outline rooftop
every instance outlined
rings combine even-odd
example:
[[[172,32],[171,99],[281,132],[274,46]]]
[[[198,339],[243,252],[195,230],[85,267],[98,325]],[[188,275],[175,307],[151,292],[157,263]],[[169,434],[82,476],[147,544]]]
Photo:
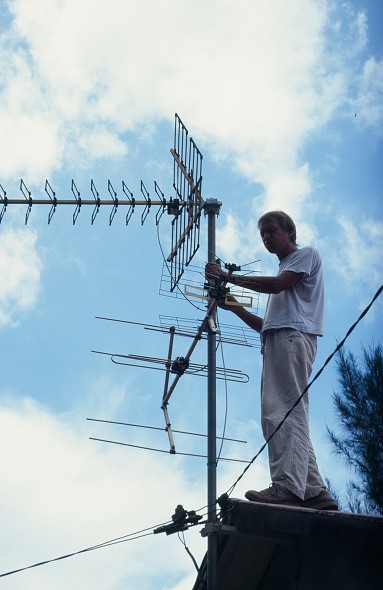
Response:
[[[318,511],[296,507],[268,505],[230,498],[222,510],[218,545],[217,590],[383,590],[383,517],[328,511]],[[206,590],[206,555],[192,590]]]

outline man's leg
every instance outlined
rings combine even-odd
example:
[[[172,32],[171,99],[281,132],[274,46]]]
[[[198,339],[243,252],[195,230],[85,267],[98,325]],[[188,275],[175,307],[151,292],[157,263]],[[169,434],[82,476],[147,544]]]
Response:
[[[269,330],[266,335],[264,350],[264,362],[262,380],[262,424],[264,436],[268,439],[300,396],[307,385],[316,351],[316,337],[290,329]],[[268,444],[271,480],[276,484],[286,489],[303,500],[305,496],[307,483],[309,479],[312,495],[325,488],[318,471],[309,435],[308,396],[306,393]]]

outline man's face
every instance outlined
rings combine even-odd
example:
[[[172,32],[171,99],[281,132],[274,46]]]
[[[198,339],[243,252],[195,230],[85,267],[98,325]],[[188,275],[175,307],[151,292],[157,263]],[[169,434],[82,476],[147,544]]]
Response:
[[[266,248],[269,252],[278,255],[282,255],[289,252],[292,248],[291,233],[281,228],[278,222],[272,218],[268,220],[262,221],[259,228],[261,237]]]

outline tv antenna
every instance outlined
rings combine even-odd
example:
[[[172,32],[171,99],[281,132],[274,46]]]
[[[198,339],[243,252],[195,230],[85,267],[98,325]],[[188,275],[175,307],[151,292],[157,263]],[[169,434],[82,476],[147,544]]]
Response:
[[[161,406],[165,420],[165,430],[168,435],[170,447],[169,453],[176,454],[176,450],[168,407],[170,399],[179,381],[183,375],[189,375],[203,377],[208,377],[208,364],[192,363],[191,358],[195,348],[200,340],[207,340],[209,331],[205,320],[199,322],[183,318],[175,318],[168,316],[162,316],[161,324],[157,325],[111,318],[99,317],[97,319],[105,320],[140,326],[147,330],[154,331],[169,335],[168,356],[163,358],[133,354],[124,354],[95,350],[91,352],[108,356],[114,364],[131,366],[161,371],[165,372],[164,388]],[[247,346],[258,346],[258,341],[249,329],[238,328],[224,325],[217,330],[217,342]],[[226,367],[216,367],[216,379],[240,383],[246,383],[249,379],[248,375],[237,369],[231,369]],[[192,342],[185,356],[173,356],[175,336],[191,338]]]
[[[118,193],[111,181],[107,181],[106,191],[102,197],[92,178],[90,182],[90,195],[85,199],[73,178],[70,186],[71,198],[59,198],[50,181],[46,178],[43,190],[43,197],[34,197],[23,178],[19,182],[20,198],[10,197],[0,183],[0,223],[2,222],[9,206],[16,205],[26,207],[25,220],[27,225],[33,206],[44,206],[49,208],[47,222],[51,223],[57,208],[66,205],[74,207],[72,222],[74,226],[83,209],[92,207],[91,222],[93,226],[101,208],[110,207],[109,220],[110,226],[118,211],[124,208],[126,225],[128,225],[137,207],[143,208],[140,220],[143,226],[153,207],[157,208],[155,219],[157,226],[165,210],[171,217],[171,249],[166,261],[170,277],[170,292],[174,293],[179,287],[181,279],[200,246],[200,227],[202,212],[207,218],[207,262],[215,262],[216,240],[216,220],[222,204],[216,199],[202,199],[202,155],[179,116],[175,113],[174,145],[171,151],[173,159],[173,185],[176,196],[167,199],[155,180],[152,197],[142,179],[140,185],[141,198],[137,199],[123,179]],[[207,311],[205,317],[191,336],[192,342],[185,356],[181,358],[172,359],[174,337],[177,332],[186,335],[186,327],[168,326],[169,342],[168,356],[164,359],[108,353],[114,361],[129,364],[150,365],[165,370],[165,382],[162,403],[171,449],[175,449],[167,407],[171,396],[178,381],[189,368],[206,376],[207,380],[207,498],[208,512],[205,533],[208,538],[207,557],[207,590],[216,590],[216,573],[218,540],[216,525],[217,521],[216,502],[217,497],[216,402],[216,380],[220,377],[237,381],[246,380],[246,376],[239,371],[217,367],[216,362],[217,337],[222,341],[233,337],[218,332],[216,318],[217,301],[224,301],[228,290],[221,279],[205,283],[203,297],[207,302]],[[200,339],[207,339],[207,363],[203,366],[191,366],[190,358]],[[188,512],[181,520],[183,524],[197,521]],[[237,340],[246,346],[246,339],[236,336]],[[232,265],[228,272],[236,270]]]
[[[183,375],[189,373],[207,376],[207,522],[204,532],[207,537],[207,590],[216,590],[217,550],[218,546],[216,502],[217,498],[217,480],[216,381],[220,378],[240,382],[249,378],[240,371],[217,367],[216,359],[217,341],[230,341],[230,337],[217,328],[216,310],[218,301],[225,301],[229,290],[219,276],[218,278],[205,283],[202,289],[202,293],[188,292],[190,296],[202,297],[207,303],[207,311],[203,320],[191,330],[183,324],[177,325],[172,321],[166,326],[142,324],[145,328],[169,333],[168,357],[164,358],[96,351],[109,356],[113,362],[165,371],[165,381],[161,407],[163,411],[170,447],[170,453],[176,454],[174,440],[168,410],[168,404],[176,386]],[[180,289],[181,280],[199,247],[200,221],[202,211],[208,220],[207,245],[207,262],[216,262],[216,218],[220,211],[221,203],[215,199],[202,200],[202,155],[180,118],[176,114],[174,141],[174,148],[170,150],[174,160],[173,177],[173,186],[176,192],[174,216],[172,222],[172,235],[171,250],[165,263],[170,277],[169,292],[174,293]],[[192,343],[184,356],[173,358],[174,339],[176,334],[192,337]],[[207,364],[202,366],[191,363],[191,357],[200,339],[207,339]],[[244,338],[238,337],[232,343],[252,346]],[[228,265],[229,276],[233,271],[241,269],[233,265]],[[172,527],[172,532],[182,529]],[[170,532],[163,530],[154,532]],[[193,284],[194,289],[199,287]]]

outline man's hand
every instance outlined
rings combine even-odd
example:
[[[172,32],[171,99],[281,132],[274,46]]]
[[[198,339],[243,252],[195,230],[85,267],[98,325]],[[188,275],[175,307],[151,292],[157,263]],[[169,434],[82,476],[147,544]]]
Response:
[[[205,276],[207,280],[215,280],[223,276],[224,277],[227,273],[223,272],[219,264],[214,262],[210,262],[206,264],[205,269]]]
[[[233,311],[233,308],[238,306],[230,305],[231,304],[238,303],[237,299],[231,295],[227,295],[224,301],[217,301],[217,306],[222,309],[230,311]]]

